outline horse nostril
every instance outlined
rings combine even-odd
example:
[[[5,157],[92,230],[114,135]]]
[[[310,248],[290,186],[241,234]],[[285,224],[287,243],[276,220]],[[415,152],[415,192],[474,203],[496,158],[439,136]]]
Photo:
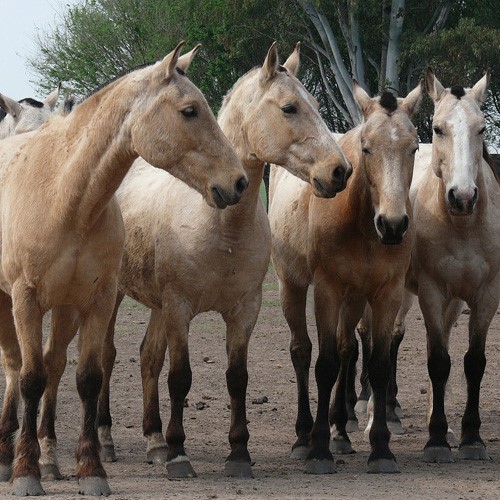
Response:
[[[345,168],[342,166],[337,166],[334,170],[332,176],[333,180],[338,181],[338,182],[343,181],[345,176],[346,172]]]
[[[244,192],[248,186],[248,179],[244,176],[243,176],[236,182],[235,186],[235,190],[238,195],[241,196]]]
[[[384,219],[380,214],[377,218],[376,222],[376,226],[380,233],[383,234],[385,233],[385,228],[386,230]]]
[[[474,190],[474,194],[472,199],[471,201],[471,205],[474,206],[477,201],[478,197],[478,190],[476,187]]]
[[[409,218],[406,214],[403,218],[402,223],[402,233],[404,234],[407,230],[409,226]]]

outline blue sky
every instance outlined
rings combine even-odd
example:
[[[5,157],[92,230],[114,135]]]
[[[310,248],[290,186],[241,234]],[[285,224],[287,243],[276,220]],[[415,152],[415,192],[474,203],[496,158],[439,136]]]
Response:
[[[27,58],[34,54],[35,43],[37,28],[45,32],[57,23],[60,13],[65,11],[67,4],[77,4],[80,0],[1,0],[1,6],[0,10],[2,21],[0,28],[0,93],[17,100],[27,97],[43,98],[46,96],[35,93],[34,85],[29,82],[35,79],[27,67]]]

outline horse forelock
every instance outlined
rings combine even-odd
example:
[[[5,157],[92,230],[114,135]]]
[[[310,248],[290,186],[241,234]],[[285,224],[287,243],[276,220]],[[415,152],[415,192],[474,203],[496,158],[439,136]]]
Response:
[[[450,93],[456,97],[459,100],[466,94],[465,90],[462,86],[456,85],[455,85],[450,88]]]
[[[398,103],[396,97],[391,93],[387,91],[384,91],[381,95],[379,101],[380,106],[384,108],[388,113],[392,113],[396,111],[398,106]]]
[[[21,104],[26,104],[32,107],[39,108],[43,108],[44,106],[45,105],[41,102],[35,99],[28,97],[17,101]]]

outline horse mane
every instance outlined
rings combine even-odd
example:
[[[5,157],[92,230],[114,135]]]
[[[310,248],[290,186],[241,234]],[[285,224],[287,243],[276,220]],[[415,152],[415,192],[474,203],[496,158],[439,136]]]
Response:
[[[391,92],[385,91],[380,96],[379,104],[390,114],[396,111],[398,104],[396,97]]]
[[[30,106],[37,108],[41,108],[45,105],[43,103],[35,99],[29,97],[21,99],[17,102],[21,104],[25,103]],[[0,122],[5,118],[7,114],[5,110],[2,108],[0,108]]]
[[[483,141],[483,158],[489,166],[491,169],[497,182],[500,184],[500,159],[496,159],[492,157],[489,153],[487,149],[486,145]]]
[[[455,85],[450,88],[450,93],[456,97],[459,101],[466,93],[465,90],[462,86],[456,85]]]
[[[242,75],[233,85],[224,96],[222,104],[219,111],[220,114],[225,107],[226,107],[230,100],[232,95],[235,91],[242,83],[243,80],[251,73],[259,69],[260,67],[261,66],[256,66],[251,69]]]

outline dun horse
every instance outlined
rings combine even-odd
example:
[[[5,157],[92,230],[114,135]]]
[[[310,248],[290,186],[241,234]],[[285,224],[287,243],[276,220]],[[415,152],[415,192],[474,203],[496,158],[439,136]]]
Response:
[[[30,131],[35,130],[45,122],[53,112],[59,96],[60,86],[45,98],[43,102],[30,98],[23,99],[18,102],[0,93],[0,139]]]
[[[415,153],[418,147],[417,133],[410,120],[421,99],[421,87],[417,87],[404,99],[398,99],[386,92],[379,98],[371,98],[354,82],[353,93],[364,117],[363,124],[347,133],[338,141],[353,167],[353,174],[346,189],[333,200],[324,200],[314,197],[309,186],[280,169],[271,172],[270,195],[270,218],[272,237],[272,258],[279,280],[282,309],[291,331],[290,352],[297,378],[298,394],[297,439],[292,450],[292,457],[306,459],[306,472],[319,474],[335,472],[330,448],[329,403],[332,389],[339,373],[339,366],[348,364],[355,339],[354,331],[367,302],[374,310],[373,351],[369,363],[369,375],[375,396],[375,421],[370,437],[372,449],[368,462],[370,472],[397,472],[395,458],[389,448],[389,436],[385,416],[386,385],[389,378],[389,349],[393,324],[401,302],[405,273],[409,263],[414,230],[410,215],[409,192]],[[306,306],[307,290],[310,284],[314,284],[314,304],[319,343],[319,352],[315,370],[318,393],[317,415],[313,423],[308,392],[311,345],[306,326]],[[351,447],[345,428],[347,417],[344,390],[337,391],[335,409],[332,419],[338,430],[331,444],[335,451]]]
[[[407,280],[408,291],[395,325],[393,357],[397,360],[397,349],[403,337],[405,317],[412,303],[412,293],[417,295],[427,331],[428,370],[432,385],[429,413],[429,439],[424,450],[424,460],[428,462],[452,462],[449,439],[455,439],[448,427],[444,405],[445,389],[451,367],[448,347],[451,330],[466,303],[470,310],[469,325],[469,348],[464,357],[464,369],[467,382],[467,401],[463,417],[458,458],[484,461],[489,458],[479,432],[480,426],[479,404],[480,386],[486,364],[485,347],[489,326],[498,308],[500,297],[500,193],[499,180],[488,163],[483,137],[485,122],[480,106],[486,98],[489,79],[488,73],[469,90],[457,85],[446,90],[429,69],[425,79],[428,92],[434,102],[433,133],[432,149],[416,160],[415,173],[411,189],[411,197],[416,225],[416,238]]]
[[[141,348],[141,368],[144,392],[144,413],[143,428],[147,441],[147,460],[166,464],[170,477],[189,477],[196,474],[184,449],[183,408],[192,380],[188,349],[188,330],[193,318],[203,311],[218,311],[226,323],[226,345],[228,360],[226,377],[231,409],[229,439],[231,450],[225,465],[226,475],[252,477],[251,461],[247,446],[249,436],[246,417],[247,360],[248,344],[261,307],[262,285],[270,259],[271,240],[268,219],[259,195],[265,162],[279,163],[312,186],[318,196],[331,197],[344,188],[352,169],[318,113],[318,105],[295,76],[299,63],[299,45],[282,67],[278,62],[278,53],[274,43],[269,50],[262,67],[256,68],[240,78],[225,98],[219,116],[219,123],[243,162],[250,184],[238,206],[222,211],[213,210],[204,203],[201,197],[171,176],[152,167],[142,160],[137,161],[117,192],[126,227],[126,242],[115,315],[110,325],[104,357],[105,380],[99,406],[99,433],[107,459],[114,459],[109,408],[109,380],[116,352],[113,343],[116,311],[125,293],[151,309],[151,318]],[[164,440],[159,409],[158,378],[163,365],[167,346],[169,354],[168,383],[172,413]],[[65,349],[74,331],[63,345],[52,345],[53,353]],[[55,399],[47,408],[47,415],[55,415]]]
[[[40,483],[39,452],[36,429],[37,408],[46,384],[47,372],[42,353],[42,318],[50,308],[55,318],[77,310],[80,320],[80,355],[76,378],[77,387],[82,403],[82,427],[77,449],[77,473],[81,493],[96,495],[111,493],[99,456],[99,442],[95,425],[98,397],[102,381],[101,355],[103,339],[113,311],[125,235],[121,215],[114,194],[134,160],[140,155],[156,167],[168,170],[201,192],[212,206],[224,207],[238,201],[248,181],[238,158],[223,134],[202,94],[186,77],[178,61],[181,43],[158,64],[133,72],[117,80],[89,98],[67,116],[54,116],[37,131],[5,139],[0,146],[1,193],[0,204],[2,216],[1,240],[0,305],[1,309],[0,340],[5,362],[14,372],[20,369],[19,384],[24,403],[22,427],[16,445],[12,474],[14,495],[35,495],[44,493]],[[11,420],[2,430],[0,455],[4,468],[9,468],[12,455],[12,432],[17,426],[17,418],[12,414]],[[54,328],[55,343],[59,332]]]

